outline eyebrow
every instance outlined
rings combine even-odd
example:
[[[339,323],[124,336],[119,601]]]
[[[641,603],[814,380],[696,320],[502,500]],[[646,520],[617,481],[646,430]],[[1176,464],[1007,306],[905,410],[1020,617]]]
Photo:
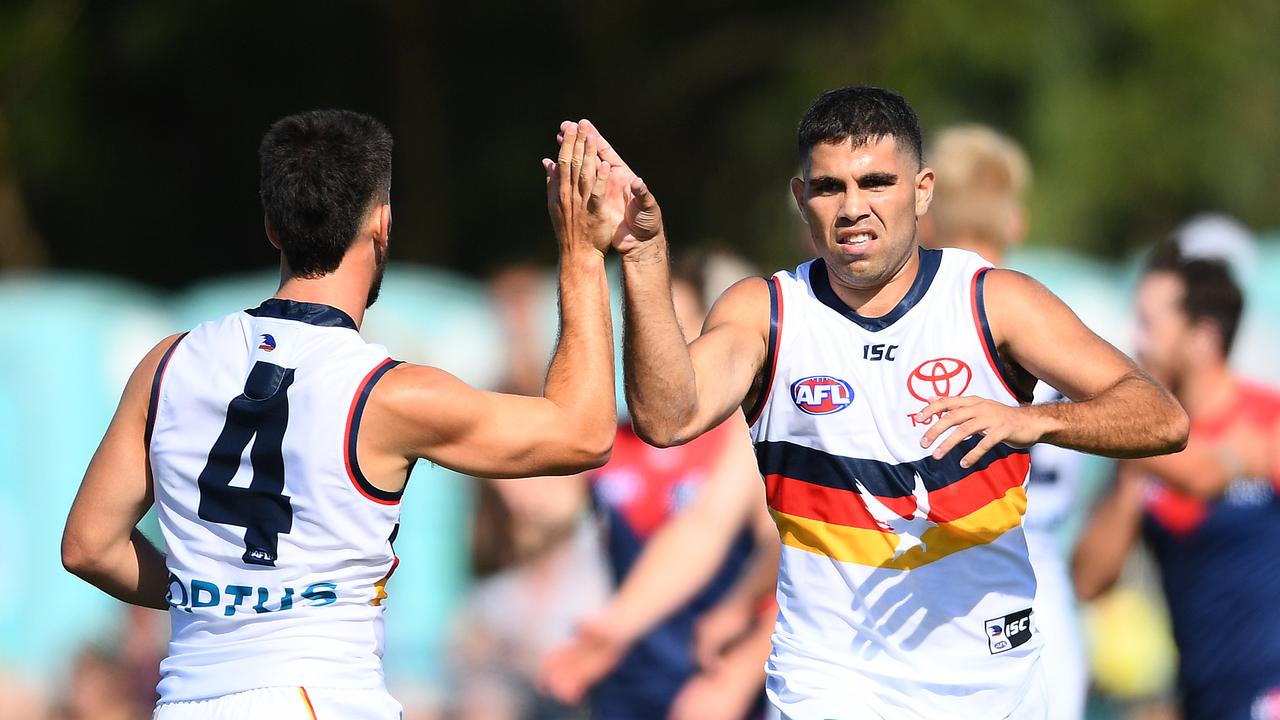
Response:
[[[882,171],[874,171],[856,178],[859,187],[874,187],[892,185],[898,183],[898,177],[896,174]]]

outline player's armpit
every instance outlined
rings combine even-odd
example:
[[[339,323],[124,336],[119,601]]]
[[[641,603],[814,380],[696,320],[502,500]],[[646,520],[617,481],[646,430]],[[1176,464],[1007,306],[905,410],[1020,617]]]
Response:
[[[148,406],[157,368],[162,358],[181,336],[173,335],[157,344],[141,361],[129,379],[116,412],[87,470],[68,517],[61,545],[62,562],[66,569],[120,600],[134,604],[161,609],[166,608],[167,572],[163,555],[135,527],[153,504],[153,489],[147,457],[146,436]]]
[[[637,433],[648,443],[661,447],[684,444],[717,426],[741,407],[751,405],[760,388],[768,346],[770,322],[770,297],[767,282],[760,278],[746,278],[724,292],[707,315],[701,335],[685,347],[682,339],[671,345],[671,355],[687,354],[685,358],[677,357],[664,358],[658,343],[650,343],[644,335],[653,332],[631,317],[628,322],[627,398]]]
[[[608,459],[616,429],[612,422],[589,422],[588,417],[573,412],[544,397],[524,397],[476,390],[447,372],[432,367],[403,364],[388,372],[372,393],[362,421],[361,448],[366,440],[383,461],[422,458],[465,474],[481,477],[504,478],[569,474],[601,466]],[[374,482],[368,466],[379,459],[361,456],[361,464]]]
[[[986,311],[999,352],[1074,401],[1028,408],[1027,416],[1046,428],[1042,441],[1087,452],[1118,457],[1129,457],[1176,452],[1185,446],[1190,425],[1186,414],[1170,393],[1121,352],[1087,328],[1065,304],[1040,283],[1022,273],[999,269],[988,272],[985,282]]]

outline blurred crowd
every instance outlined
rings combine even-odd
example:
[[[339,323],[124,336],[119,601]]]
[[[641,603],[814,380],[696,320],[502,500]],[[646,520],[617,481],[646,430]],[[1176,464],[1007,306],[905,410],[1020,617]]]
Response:
[[[1025,270],[1059,293],[1097,332],[1132,354],[1176,393],[1198,424],[1186,456],[1169,465],[1120,463],[1050,452],[1034,458],[1027,525],[1041,587],[1036,609],[1065,698],[1079,694],[1071,715],[1101,718],[1176,718],[1187,697],[1213,704],[1202,685],[1223,684],[1201,662],[1222,669],[1251,648],[1232,645],[1218,625],[1238,622],[1219,597],[1193,597],[1209,582],[1248,599],[1243,583],[1271,584],[1264,567],[1244,570],[1239,554],[1270,548],[1271,481],[1280,481],[1270,384],[1279,384],[1280,238],[1263,239],[1226,215],[1199,215],[1176,227],[1148,253],[1115,266],[1019,245],[1034,221],[1023,209],[1032,167],[1015,143],[988,129],[970,125],[938,133],[929,157],[938,172],[938,200],[921,228],[924,243],[973,249],[994,263]],[[479,481],[433,467],[419,468],[405,497],[400,570],[388,588],[386,674],[408,720],[549,720],[596,717],[665,717],[697,719],[763,717],[762,692],[777,544],[738,417],[690,447],[659,450],[645,446],[627,428],[623,414],[614,459],[586,476]],[[249,307],[274,290],[271,272],[208,281],[172,299],[96,277],[0,273],[0,299],[19,313],[0,339],[0,535],[7,552],[0,563],[0,719],[149,718],[168,625],[161,612],[119,606],[60,570],[55,549],[67,505],[129,368],[158,336],[236,307]],[[406,360],[440,365],[476,385],[518,394],[538,393],[555,335],[555,289],[552,268],[514,264],[481,284],[440,271],[394,266],[364,332]],[[708,305],[733,281],[776,268],[753,268],[730,253],[701,249],[683,253],[673,287],[686,336],[695,337]],[[1258,718],[1280,717],[1280,687],[1274,705],[1250,696]],[[1265,625],[1268,608],[1245,605],[1253,620]]]

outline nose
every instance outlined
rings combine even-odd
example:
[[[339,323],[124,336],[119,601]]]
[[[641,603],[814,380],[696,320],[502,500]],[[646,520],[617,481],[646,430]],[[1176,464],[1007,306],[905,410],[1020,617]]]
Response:
[[[845,192],[844,201],[841,205],[838,221],[840,225],[855,225],[870,214],[869,206],[867,197],[863,190],[854,185]]]

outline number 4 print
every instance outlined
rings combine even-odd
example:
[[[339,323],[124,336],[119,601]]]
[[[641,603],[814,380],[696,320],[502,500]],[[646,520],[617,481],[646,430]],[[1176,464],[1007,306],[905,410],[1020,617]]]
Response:
[[[279,534],[288,533],[292,527],[292,507],[289,498],[284,495],[284,469],[282,443],[288,420],[287,391],[294,379],[294,370],[259,361],[252,368],[242,394],[232,400],[227,410],[225,425],[209,453],[206,464],[198,479],[200,498],[198,513],[200,518],[219,524],[245,528],[243,562],[254,565],[275,566]],[[244,452],[252,441],[250,455],[252,478],[248,488],[230,485],[239,469]]]

